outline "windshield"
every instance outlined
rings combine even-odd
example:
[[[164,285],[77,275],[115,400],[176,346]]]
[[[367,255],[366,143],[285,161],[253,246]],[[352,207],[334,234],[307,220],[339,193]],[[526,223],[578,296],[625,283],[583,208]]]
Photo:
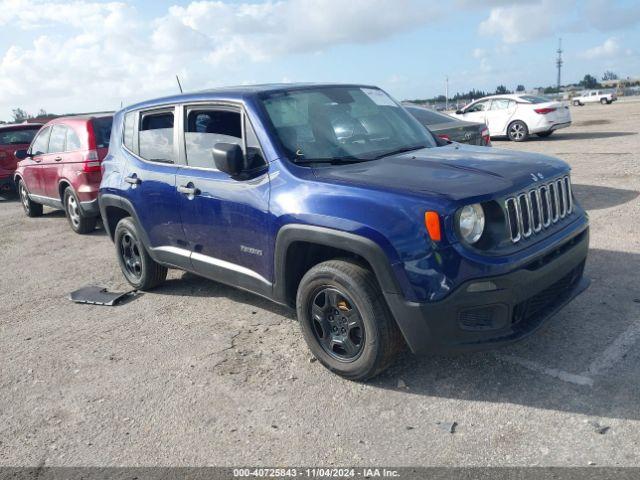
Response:
[[[431,134],[383,91],[375,88],[353,87],[313,87],[306,89],[262,94],[261,100],[282,146],[295,163],[304,163],[318,161],[359,161],[370,160],[397,153],[427,147],[436,147],[437,144]]]

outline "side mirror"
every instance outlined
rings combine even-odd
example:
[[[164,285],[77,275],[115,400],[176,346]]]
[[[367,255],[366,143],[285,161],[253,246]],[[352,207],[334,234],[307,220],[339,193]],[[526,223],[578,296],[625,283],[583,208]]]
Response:
[[[457,109],[455,113],[459,115],[465,114],[463,113],[465,112],[461,109]]]
[[[25,160],[25,159],[30,157],[27,150],[26,149],[22,149],[14,152],[16,159],[21,160]]]
[[[213,150],[213,158],[217,169],[228,174],[232,177],[237,177],[244,169],[244,155],[240,146],[236,144],[226,143],[216,143]]]

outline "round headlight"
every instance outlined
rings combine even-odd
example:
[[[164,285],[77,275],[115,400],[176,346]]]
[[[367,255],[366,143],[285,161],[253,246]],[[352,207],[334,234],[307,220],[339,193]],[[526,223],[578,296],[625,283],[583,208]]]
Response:
[[[472,205],[467,205],[461,209],[459,217],[459,228],[461,236],[467,243],[472,244],[477,242],[480,238],[484,230],[485,222],[485,217],[483,209],[480,204],[474,204]]]

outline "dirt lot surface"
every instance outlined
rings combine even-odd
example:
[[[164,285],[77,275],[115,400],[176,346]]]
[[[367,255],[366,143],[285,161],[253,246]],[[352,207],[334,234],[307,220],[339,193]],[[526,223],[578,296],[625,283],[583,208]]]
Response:
[[[572,109],[574,125],[549,137],[518,144],[495,140],[495,147],[555,154],[572,165],[576,196],[588,210],[592,221],[591,251],[586,272],[593,282],[589,290],[557,315],[546,329],[520,344],[496,351],[450,358],[403,355],[390,370],[367,385],[345,381],[311,361],[297,324],[289,312],[257,297],[175,270],[164,287],[114,308],[73,304],[67,298],[70,291],[91,283],[126,289],[110,242],[101,229],[88,236],[73,235],[63,215],[48,209],[41,219],[26,219],[16,199],[0,201],[0,465],[392,465],[640,465],[640,128],[640,101],[621,101],[609,106],[595,105]],[[452,434],[445,422],[458,423]]]

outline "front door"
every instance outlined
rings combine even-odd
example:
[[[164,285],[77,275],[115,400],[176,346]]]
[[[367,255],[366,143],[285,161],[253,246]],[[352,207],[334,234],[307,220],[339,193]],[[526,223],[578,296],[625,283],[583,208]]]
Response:
[[[516,107],[516,103],[514,100],[506,99],[493,99],[489,109],[486,113],[486,123],[491,136],[506,135],[506,129],[509,122],[515,112]]]
[[[51,127],[44,127],[37,135],[34,139],[29,149],[30,157],[23,161],[25,166],[23,170],[23,179],[27,189],[30,194],[40,196],[44,196],[44,189],[42,179],[42,163],[47,154],[49,139],[51,132]]]
[[[272,255],[269,242],[270,228],[268,207],[270,186],[267,166],[250,123],[239,107],[230,106],[187,106],[182,110],[185,166],[178,171],[177,182],[180,209],[185,235],[191,251],[191,262],[194,270],[206,277],[240,286],[259,293],[268,293],[271,287],[272,267]],[[216,143],[233,143],[241,146],[246,158],[248,174],[242,178],[232,178],[227,174],[216,169],[212,153]]]
[[[463,110],[462,118],[466,121],[482,123],[486,123],[486,112],[490,106],[491,100],[485,100],[483,101],[479,101],[472,104]]]

